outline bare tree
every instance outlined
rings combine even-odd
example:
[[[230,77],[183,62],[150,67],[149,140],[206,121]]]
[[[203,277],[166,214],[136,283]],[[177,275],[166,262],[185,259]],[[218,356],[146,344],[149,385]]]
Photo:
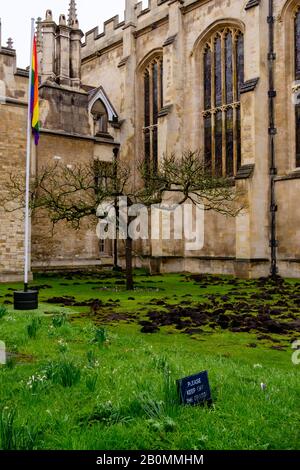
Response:
[[[128,201],[128,207],[136,203],[142,203],[148,207],[162,202],[166,192],[178,194],[180,200],[179,205],[189,201],[195,204],[201,204],[205,210],[213,210],[223,214],[236,217],[244,206],[243,195],[235,186],[233,180],[212,174],[207,168],[198,152],[187,151],[178,158],[174,155],[163,157],[159,165],[153,170],[143,162],[138,165],[140,176],[138,183],[134,183],[127,165],[119,161],[113,164],[94,160],[84,164],[80,163],[72,166],[66,166],[59,162],[43,167],[31,183],[31,210],[45,209],[51,221],[54,225],[61,221],[65,221],[75,229],[79,229],[83,219],[97,218],[97,208],[105,201],[115,199],[121,196],[126,196]],[[6,186],[6,210],[15,210],[24,206],[24,183],[22,178],[12,173]],[[133,240],[127,235],[125,252],[127,289],[133,290],[133,265],[132,260]],[[118,224],[124,224],[118,213]],[[127,216],[127,225],[131,222],[131,218]]]
[[[149,171],[148,167],[142,162],[140,166],[140,170],[146,183],[136,194],[145,203],[159,203],[162,199],[165,192],[177,194],[180,196],[179,204],[183,204],[187,201],[197,204],[201,204],[206,211],[215,211],[235,218],[245,206],[244,192],[236,188],[234,178],[229,178],[213,174],[209,167],[204,163],[202,156],[198,152],[186,151],[179,158],[174,154],[164,156],[157,168],[156,172]]]

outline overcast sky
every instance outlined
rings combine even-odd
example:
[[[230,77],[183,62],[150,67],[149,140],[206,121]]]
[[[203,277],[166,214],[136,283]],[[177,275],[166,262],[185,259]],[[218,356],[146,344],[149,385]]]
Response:
[[[28,65],[29,61],[30,25],[30,17],[38,18],[40,15],[44,20],[46,9],[52,9],[55,21],[57,21],[61,13],[68,14],[69,0],[19,0],[15,1],[11,0],[0,0],[0,16],[2,23],[2,45],[6,46],[8,37],[12,37],[14,41],[14,46],[17,50],[17,61],[18,67],[24,67]],[[125,0],[77,0],[77,6],[80,26],[84,33],[96,26],[99,26],[99,31],[103,31],[103,22],[116,14],[120,15],[121,20],[124,18]],[[143,0],[146,5],[148,0]]]

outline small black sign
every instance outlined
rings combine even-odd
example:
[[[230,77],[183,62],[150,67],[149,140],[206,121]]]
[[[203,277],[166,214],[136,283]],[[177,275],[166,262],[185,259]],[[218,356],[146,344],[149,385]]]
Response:
[[[206,403],[212,404],[211,390],[209,384],[208,373],[209,372],[205,371],[198,374],[188,377],[182,379],[177,381],[181,404],[188,405],[198,405]]]

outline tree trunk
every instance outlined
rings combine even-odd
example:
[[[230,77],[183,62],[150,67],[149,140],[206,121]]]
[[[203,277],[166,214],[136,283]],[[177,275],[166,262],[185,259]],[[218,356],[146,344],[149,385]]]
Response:
[[[126,243],[126,282],[127,290],[130,291],[134,290],[133,271],[133,258],[132,254],[133,248],[133,242],[131,238],[127,236]]]

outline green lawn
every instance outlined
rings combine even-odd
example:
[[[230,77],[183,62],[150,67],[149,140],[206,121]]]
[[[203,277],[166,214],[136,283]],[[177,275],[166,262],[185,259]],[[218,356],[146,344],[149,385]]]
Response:
[[[131,293],[125,292],[123,275],[115,277],[109,271],[98,274],[83,274],[37,276],[33,284],[40,287],[40,309],[36,312],[14,312],[11,304],[13,291],[21,285],[0,285],[0,303],[6,306],[0,312],[0,339],[7,343],[8,364],[0,366],[0,449],[26,449],[119,450],[136,449],[159,450],[262,449],[300,449],[300,407],[299,366],[292,364],[292,342],[299,338],[300,281],[288,280],[278,285],[261,281],[236,281],[228,277],[191,278],[187,275],[149,276],[141,271],[136,273],[136,290]],[[208,370],[214,403],[212,407],[185,407],[178,405],[175,380],[202,371]],[[151,334],[140,332],[145,325],[157,331]],[[261,383],[266,384],[266,390],[261,389]]]

